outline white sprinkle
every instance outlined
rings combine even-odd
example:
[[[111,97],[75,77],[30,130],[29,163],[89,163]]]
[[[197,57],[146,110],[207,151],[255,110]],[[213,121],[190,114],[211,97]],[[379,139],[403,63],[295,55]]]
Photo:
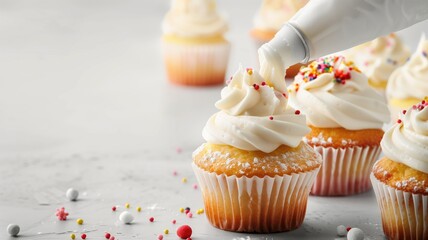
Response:
[[[340,225],[338,226],[337,227],[337,235],[341,237],[342,237],[346,236],[348,232],[346,227],[344,225]]]
[[[229,158],[226,160],[226,164],[228,165],[232,160],[233,159]]]
[[[14,224],[9,224],[7,227],[7,231],[10,236],[17,236],[19,234],[20,228],[18,225]]]
[[[127,211],[125,211],[120,214],[119,219],[122,223],[127,224],[129,224],[133,222],[134,218],[132,214]]]
[[[244,162],[246,163],[243,163],[243,168],[245,168],[245,169],[250,167],[250,164],[248,162]]]
[[[76,201],[78,197],[79,193],[78,191],[72,188],[70,188],[66,191],[66,195],[67,199],[69,199],[71,201]]]
[[[332,138],[330,136],[327,140],[328,143],[332,143]]]
[[[364,240],[365,235],[363,231],[361,229],[357,228],[351,228],[347,235],[347,239],[350,240]]]
[[[259,162],[258,158],[256,157],[254,157],[253,162],[254,164],[255,162],[255,164]]]
[[[318,143],[319,141],[319,139],[315,137],[313,137],[311,141],[313,142],[311,143]]]
[[[342,139],[341,143],[343,144],[341,145],[346,145],[348,142],[346,140]]]

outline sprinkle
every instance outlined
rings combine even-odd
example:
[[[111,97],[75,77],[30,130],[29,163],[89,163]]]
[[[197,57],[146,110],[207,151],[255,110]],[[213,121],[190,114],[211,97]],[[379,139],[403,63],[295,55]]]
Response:
[[[348,231],[347,230],[345,226],[344,225],[341,225],[337,226],[337,235],[341,237],[342,237],[346,236]]]
[[[150,217],[149,220],[150,222],[154,222],[154,217]]]
[[[139,212],[141,212],[141,207],[139,206],[135,209]]]
[[[81,239],[86,239],[87,235],[83,233],[81,236]]]
[[[112,209],[112,211],[116,211],[116,206],[113,206]]]
[[[204,213],[204,209],[200,208],[202,209],[198,209],[197,212],[197,214],[203,214]]]
[[[257,84],[253,84],[254,89],[257,90],[261,87]]]
[[[192,233],[192,228],[188,225],[183,225],[178,228],[176,233],[178,234],[176,235],[182,239],[187,239],[191,237]]]
[[[190,211],[192,209],[189,207],[187,207],[184,209]]]
[[[184,208],[180,208],[179,210],[182,214],[185,210]]]
[[[347,235],[347,239],[350,240],[363,240],[365,236],[364,232],[361,229],[357,228],[353,228],[350,230],[349,231]]]
[[[402,113],[402,114],[406,114],[407,110],[403,110]]]
[[[130,204],[128,203],[126,203],[125,206],[125,208],[130,208]]]
[[[78,191],[72,188],[69,188],[66,192],[66,197],[71,201],[76,201],[78,197],[79,193]]]
[[[169,234],[169,230],[167,229],[165,229],[164,232],[164,234]]]
[[[111,240],[115,240],[115,238],[116,237],[112,236],[108,239]]]
[[[176,220],[174,220],[176,219],[172,220],[172,224],[176,224]]]
[[[246,68],[247,73],[250,75],[254,74],[253,73],[253,69],[251,68]]]
[[[76,222],[78,225],[82,225],[84,223],[83,219],[80,218],[76,220]]]
[[[107,232],[106,234],[105,232],[105,237],[106,239],[110,239],[111,235],[111,234]]]
[[[188,209],[187,209],[185,210],[185,214],[187,214],[191,211]]]
[[[178,147],[177,146],[176,151],[177,153],[181,153],[182,152],[182,148]]]
[[[190,238],[185,239],[188,240],[192,240],[192,238],[188,237]]]
[[[159,240],[163,240],[163,235],[161,234],[159,234],[157,238]]]
[[[187,178],[183,177],[185,178],[182,178],[182,181],[181,179],[182,183],[187,183]]]
[[[300,115],[301,111],[300,113],[300,110],[295,110],[295,115]]]
[[[177,176],[178,174],[178,172],[177,171],[173,171],[173,176]]]
[[[193,184],[193,187],[195,190],[198,189],[198,185],[196,184],[197,183]]]
[[[273,116],[270,116],[269,119],[272,120],[274,119]]]
[[[119,216],[119,219],[122,223],[127,224],[129,224],[133,222],[134,218],[132,214],[127,211],[122,212]]]
[[[401,124],[402,122],[401,118],[400,120],[399,118],[397,121],[398,124]]]
[[[57,211],[56,214],[57,218],[61,221],[63,221],[67,220],[67,216],[70,214],[67,212],[66,212],[64,207],[61,208],[56,210]]]
[[[193,216],[193,215],[190,211],[188,214],[187,212],[187,217],[190,218],[194,217]]]
[[[70,236],[70,238],[74,240],[76,237],[76,236],[73,232]]]
[[[352,228],[349,226],[345,228],[347,229],[346,230],[349,232]]]
[[[9,224],[7,227],[7,231],[9,235],[14,237],[18,236],[20,229],[20,227],[16,224]]]
[[[263,86],[267,85],[265,84],[267,83],[263,81],[261,84]]]

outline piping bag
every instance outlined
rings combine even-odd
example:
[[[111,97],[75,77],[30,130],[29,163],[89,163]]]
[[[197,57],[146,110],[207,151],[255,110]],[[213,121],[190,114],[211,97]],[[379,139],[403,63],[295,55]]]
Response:
[[[428,0],[311,0],[278,31],[272,40],[261,46],[258,50],[260,65],[260,73],[266,79],[278,90],[284,92],[285,88],[284,77],[286,68],[298,62],[306,63],[310,60],[314,59],[349,48],[368,41],[380,36],[403,29],[422,21],[428,19]]]

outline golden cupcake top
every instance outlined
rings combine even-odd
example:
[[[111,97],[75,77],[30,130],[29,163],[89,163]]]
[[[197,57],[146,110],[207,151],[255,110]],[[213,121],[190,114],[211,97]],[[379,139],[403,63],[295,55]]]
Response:
[[[299,109],[306,115],[308,125],[319,128],[344,128],[348,130],[377,129],[381,129],[384,123],[389,122],[389,112],[384,98],[375,92],[368,84],[368,79],[352,62],[348,61],[342,56],[329,56],[314,61],[306,67],[302,67],[299,73],[295,78],[294,83],[288,87],[290,105],[295,109]]]
[[[218,13],[215,0],[172,0],[171,8],[164,18],[162,27],[165,35],[171,35],[183,37],[214,37],[223,35],[228,29],[228,25],[225,19]]]

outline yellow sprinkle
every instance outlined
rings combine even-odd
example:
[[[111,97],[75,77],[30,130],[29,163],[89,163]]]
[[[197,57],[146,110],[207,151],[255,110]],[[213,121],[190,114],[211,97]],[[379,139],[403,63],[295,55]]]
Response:
[[[183,208],[181,208],[179,209],[181,213],[183,213],[185,209]]]
[[[169,230],[167,229],[165,229],[164,232],[164,234],[169,234]]]
[[[185,183],[187,182],[187,178],[182,178],[182,182]]]
[[[137,207],[137,211],[140,212],[141,211],[141,207]]]
[[[253,74],[253,70],[252,69],[248,69],[247,71],[249,75],[252,75]]]
[[[125,206],[126,208],[130,208],[130,204],[128,203],[126,203]]]
[[[76,238],[75,234],[72,233],[70,236],[71,239],[75,239]]]
[[[84,220],[80,218],[76,220],[76,223],[80,225],[82,225],[84,221],[82,221]]]
[[[198,209],[197,212],[197,214],[201,214],[204,213],[204,209]]]

